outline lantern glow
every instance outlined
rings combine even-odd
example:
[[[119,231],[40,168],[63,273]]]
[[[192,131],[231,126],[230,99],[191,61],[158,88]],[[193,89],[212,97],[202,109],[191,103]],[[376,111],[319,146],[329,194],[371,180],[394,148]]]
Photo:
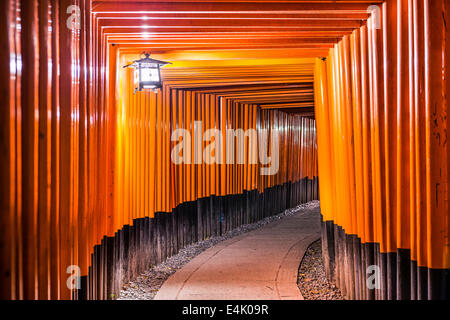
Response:
[[[134,79],[135,93],[147,89],[156,91],[162,87],[161,75],[160,68],[171,63],[152,59],[151,59],[149,53],[144,53],[145,58],[135,61],[131,64],[124,67],[132,67],[134,70]]]

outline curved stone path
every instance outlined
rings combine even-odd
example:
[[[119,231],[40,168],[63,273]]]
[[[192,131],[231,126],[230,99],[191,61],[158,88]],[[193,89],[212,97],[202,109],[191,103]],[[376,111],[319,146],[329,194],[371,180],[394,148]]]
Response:
[[[296,214],[267,225],[261,228],[222,242],[208,249],[199,255],[170,277],[160,289],[155,298],[160,300],[276,300],[303,299],[297,285],[298,269],[301,261],[309,245],[320,238],[320,208],[316,207],[312,209],[305,209]]]

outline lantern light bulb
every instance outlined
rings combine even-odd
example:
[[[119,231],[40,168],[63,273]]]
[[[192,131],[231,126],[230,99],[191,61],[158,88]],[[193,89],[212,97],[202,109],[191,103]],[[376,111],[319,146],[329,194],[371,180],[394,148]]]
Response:
[[[159,73],[158,69],[148,68],[145,68],[141,69],[141,81],[146,82],[156,82],[160,81],[159,77]]]

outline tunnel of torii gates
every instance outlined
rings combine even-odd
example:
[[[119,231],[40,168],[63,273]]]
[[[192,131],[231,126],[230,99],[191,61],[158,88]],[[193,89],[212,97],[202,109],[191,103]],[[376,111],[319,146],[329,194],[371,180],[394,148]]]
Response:
[[[151,266],[160,263],[185,246],[320,197],[322,218],[322,244],[326,274],[349,299],[449,299],[449,155],[447,110],[450,85],[448,76],[450,0],[334,1],[183,1],[1,0],[0,5],[0,111],[0,299],[113,299],[119,294],[121,286]],[[134,92],[133,68],[122,68],[140,57],[143,51],[150,51],[152,58],[172,63],[162,69],[162,89]],[[365,271],[374,266],[380,269],[380,288],[368,287]],[[202,152],[216,158],[214,162],[194,161]],[[173,140],[176,129],[184,129],[192,135]],[[183,156],[181,164],[171,160],[174,148]],[[221,152],[224,141],[231,146],[227,152]]]

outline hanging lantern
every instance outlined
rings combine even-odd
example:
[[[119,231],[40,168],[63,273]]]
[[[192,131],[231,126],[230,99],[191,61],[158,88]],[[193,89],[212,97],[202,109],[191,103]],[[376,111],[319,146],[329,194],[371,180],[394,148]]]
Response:
[[[132,67],[134,70],[134,81],[135,93],[138,91],[149,90],[158,91],[156,90],[162,87],[160,68],[171,63],[152,59],[151,59],[149,53],[143,53],[145,56],[145,58],[135,61],[131,64],[124,67]]]

